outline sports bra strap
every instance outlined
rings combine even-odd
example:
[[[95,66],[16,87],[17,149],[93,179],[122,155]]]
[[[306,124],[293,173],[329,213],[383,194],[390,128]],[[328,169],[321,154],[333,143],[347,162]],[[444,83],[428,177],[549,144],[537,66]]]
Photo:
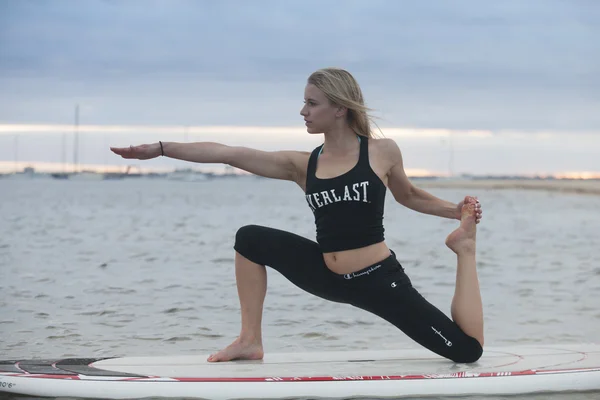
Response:
[[[317,158],[320,157],[321,154],[323,150],[324,146],[324,144],[323,144],[320,149],[319,154],[318,152]],[[361,138],[358,134],[357,137],[360,144],[361,142]],[[362,151],[362,147],[361,145],[361,149]]]

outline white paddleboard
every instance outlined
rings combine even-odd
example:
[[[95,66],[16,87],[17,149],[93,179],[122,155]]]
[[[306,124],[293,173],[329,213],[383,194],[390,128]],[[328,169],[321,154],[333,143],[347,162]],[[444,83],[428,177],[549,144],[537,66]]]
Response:
[[[474,364],[457,364],[437,356],[424,349],[407,350],[266,354],[264,360],[217,363],[206,363],[207,355],[162,357],[129,357],[100,359],[16,360],[0,361],[0,392],[38,396],[119,399],[151,397],[177,397],[213,399],[257,398],[272,399],[296,397],[327,398],[370,397],[453,396],[482,394],[489,395],[507,395],[548,392],[600,390],[600,345],[566,345],[540,345],[509,347],[486,348],[483,357]]]

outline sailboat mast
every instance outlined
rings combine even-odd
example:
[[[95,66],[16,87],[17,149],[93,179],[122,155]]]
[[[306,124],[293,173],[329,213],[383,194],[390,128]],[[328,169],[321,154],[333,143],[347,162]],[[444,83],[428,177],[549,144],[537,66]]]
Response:
[[[78,172],[78,165],[79,159],[78,161],[79,145],[79,105],[77,104],[75,108],[75,112],[74,135],[74,151],[73,160],[74,172]]]
[[[14,148],[15,168],[15,172],[19,172],[19,134],[15,135]]]
[[[66,134],[67,133],[63,132],[62,137],[61,160],[61,161],[63,173],[66,173],[66,157],[67,159],[66,152]]]

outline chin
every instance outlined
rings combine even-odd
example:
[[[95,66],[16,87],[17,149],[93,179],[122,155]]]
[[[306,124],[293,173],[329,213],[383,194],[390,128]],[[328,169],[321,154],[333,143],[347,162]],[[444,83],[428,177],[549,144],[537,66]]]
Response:
[[[312,134],[318,134],[323,133],[322,131],[309,127],[307,127],[307,133]]]

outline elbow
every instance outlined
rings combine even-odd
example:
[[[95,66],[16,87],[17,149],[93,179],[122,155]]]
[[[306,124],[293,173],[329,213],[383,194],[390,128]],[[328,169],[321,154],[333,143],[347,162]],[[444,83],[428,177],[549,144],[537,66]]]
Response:
[[[216,163],[224,164],[229,166],[236,167],[235,163],[236,159],[239,159],[239,154],[243,149],[239,147],[235,147],[219,144],[219,146],[215,152],[216,159]]]

